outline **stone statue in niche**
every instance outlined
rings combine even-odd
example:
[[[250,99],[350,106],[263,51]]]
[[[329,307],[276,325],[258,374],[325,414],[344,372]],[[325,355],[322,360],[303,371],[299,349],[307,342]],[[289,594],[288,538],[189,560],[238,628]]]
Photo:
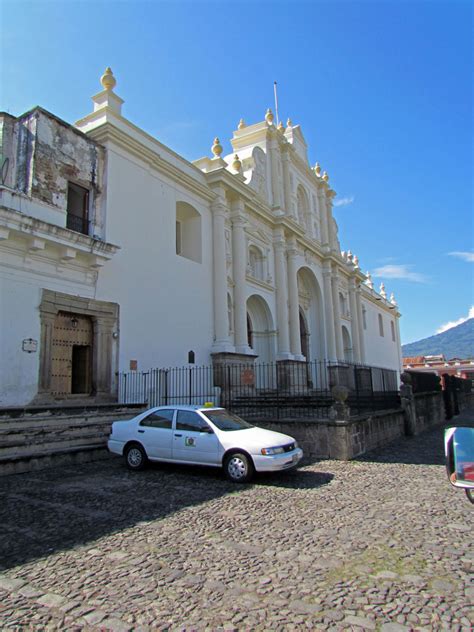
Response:
[[[266,180],[267,178],[266,156],[263,150],[259,147],[255,147],[252,153],[252,155],[254,162],[254,166],[251,179],[249,184],[257,193],[261,197],[265,200],[267,200]]]
[[[340,252],[340,244],[338,236],[338,227],[337,223],[333,217],[332,220],[332,224],[333,228],[332,235],[333,240],[332,247],[338,252]]]

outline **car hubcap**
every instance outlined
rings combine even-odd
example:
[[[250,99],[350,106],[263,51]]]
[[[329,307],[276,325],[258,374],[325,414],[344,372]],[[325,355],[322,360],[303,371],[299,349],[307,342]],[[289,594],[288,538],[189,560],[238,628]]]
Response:
[[[230,459],[228,466],[228,471],[230,475],[233,479],[240,479],[244,477],[247,472],[247,468],[245,463],[240,457],[234,457]]]
[[[128,461],[130,465],[135,467],[140,465],[142,461],[142,455],[139,449],[135,448],[133,448],[129,451],[128,456]]]

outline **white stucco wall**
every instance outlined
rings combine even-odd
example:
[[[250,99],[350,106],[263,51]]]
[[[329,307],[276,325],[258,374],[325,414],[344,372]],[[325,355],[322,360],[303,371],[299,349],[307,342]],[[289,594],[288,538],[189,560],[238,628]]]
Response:
[[[365,343],[366,355],[366,363],[371,365],[396,369],[400,371],[399,342],[397,333],[396,320],[395,316],[389,313],[385,310],[379,309],[372,301],[362,300],[362,304],[366,310],[366,328],[362,328]],[[378,314],[382,314],[384,335],[380,336]],[[392,338],[392,335],[390,322],[394,322],[395,332],[395,342]]]
[[[137,360],[139,370],[156,367],[181,366],[187,363],[188,351],[194,350],[197,364],[209,364],[213,333],[212,253],[212,225],[209,204],[188,190],[155,171],[138,159],[109,142],[107,185],[107,210],[106,227],[108,240],[121,245],[121,251],[102,269],[98,285],[97,298],[120,303],[120,370],[129,370],[131,360]],[[179,200],[189,203],[201,214],[202,264],[176,254],[176,204]]]
[[[37,393],[38,385],[40,346],[40,321],[39,308],[43,288],[86,297],[94,297],[94,285],[84,272],[70,265],[66,267],[50,260],[43,256],[25,255],[19,242],[17,252],[10,246],[10,252],[2,251],[0,270],[0,406],[14,406],[28,404]],[[22,340],[30,338],[38,342],[37,351],[33,353],[28,353],[22,350]]]

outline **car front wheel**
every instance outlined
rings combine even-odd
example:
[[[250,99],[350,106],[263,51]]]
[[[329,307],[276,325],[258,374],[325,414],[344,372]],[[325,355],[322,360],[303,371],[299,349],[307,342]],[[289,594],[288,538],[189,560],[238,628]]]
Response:
[[[129,469],[134,470],[142,470],[146,465],[147,461],[147,457],[144,449],[140,445],[134,444],[127,448],[125,453],[126,463]]]
[[[242,453],[235,453],[228,456],[225,461],[224,467],[227,478],[231,481],[237,483],[245,483],[251,480],[254,473],[253,464],[248,456]]]

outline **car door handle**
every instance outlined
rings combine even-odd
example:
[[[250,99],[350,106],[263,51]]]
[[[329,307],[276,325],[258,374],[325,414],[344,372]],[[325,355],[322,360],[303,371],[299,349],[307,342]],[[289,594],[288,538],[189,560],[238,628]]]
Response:
[[[143,433],[146,432],[142,429],[139,429],[138,432],[139,433]]]
[[[178,437],[182,437],[182,434],[176,434],[173,436]]]

